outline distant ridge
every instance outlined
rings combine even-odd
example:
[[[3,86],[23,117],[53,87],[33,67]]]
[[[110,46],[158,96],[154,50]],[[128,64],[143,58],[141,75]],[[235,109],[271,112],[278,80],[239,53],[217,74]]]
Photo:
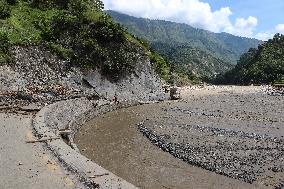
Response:
[[[129,32],[138,37],[147,40],[154,49],[168,58],[171,62],[179,64],[192,66],[192,69],[202,76],[210,77],[219,73],[226,71],[234,66],[242,54],[246,52],[251,48],[256,48],[263,41],[243,37],[239,37],[226,33],[215,33],[202,29],[198,29],[186,24],[181,24],[168,21],[158,20],[153,20],[142,18],[138,18],[114,11],[108,10],[107,13],[117,22],[128,28]],[[169,48],[172,51],[168,51]]]
[[[250,49],[247,53],[243,54],[234,69],[227,72],[223,75],[218,76],[215,81],[218,84],[236,84],[240,85],[240,84],[244,85],[253,84],[274,84],[276,83],[280,85],[284,85],[284,35],[278,33],[274,35],[273,39],[270,39],[261,45],[256,49]]]

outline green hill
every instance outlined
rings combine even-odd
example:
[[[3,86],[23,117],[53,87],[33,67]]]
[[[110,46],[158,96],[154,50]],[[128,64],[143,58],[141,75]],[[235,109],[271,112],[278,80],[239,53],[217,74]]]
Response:
[[[112,16],[115,21],[125,26],[129,32],[148,41],[152,47],[160,53],[164,55],[172,62],[181,64],[192,65],[193,69],[201,75],[209,76],[226,71],[236,63],[240,56],[251,48],[256,47],[262,42],[258,40],[235,36],[225,33],[214,33],[204,30],[194,28],[188,25],[159,20],[151,20],[142,18],[138,18],[130,16],[113,11],[107,11],[108,14]],[[176,50],[172,57],[171,50]],[[194,54],[189,56],[192,52]]]
[[[111,17],[103,12],[103,3],[99,0],[51,0],[47,1],[43,0],[0,0],[0,64],[12,63],[10,51],[11,47],[18,45],[24,46],[37,45],[44,45],[56,53],[62,58],[68,60],[73,64],[85,68],[90,68],[94,67],[100,69],[103,74],[110,79],[116,80],[132,71],[136,64],[142,56],[151,57],[155,57],[151,59],[157,71],[161,76],[166,78],[168,66],[159,55],[154,55],[140,40],[133,37],[119,24],[113,22]]]
[[[217,83],[228,84],[248,84],[252,83],[259,84],[268,84],[278,82],[282,83],[284,78],[284,35],[276,34],[273,39],[271,39],[261,45],[256,49],[250,49],[247,53],[243,54],[234,69],[228,72],[223,75],[220,75],[217,79]]]

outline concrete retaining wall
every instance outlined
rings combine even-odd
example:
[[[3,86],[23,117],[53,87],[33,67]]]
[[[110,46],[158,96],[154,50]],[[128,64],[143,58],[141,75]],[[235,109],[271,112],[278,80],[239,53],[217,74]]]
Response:
[[[96,116],[125,106],[129,106],[131,104],[124,104],[119,106],[110,104],[109,102],[103,101],[90,101],[84,98],[58,102],[43,108],[40,112],[38,112],[33,121],[34,128],[41,139],[55,139],[46,141],[48,147],[55,155],[63,165],[66,168],[77,175],[87,188],[116,189],[122,188],[129,189],[136,188],[135,186],[122,179],[80,154],[73,142],[73,138],[76,132],[88,121]],[[59,130],[67,129],[72,131],[69,138],[72,145],[70,146],[66,144],[60,136]]]

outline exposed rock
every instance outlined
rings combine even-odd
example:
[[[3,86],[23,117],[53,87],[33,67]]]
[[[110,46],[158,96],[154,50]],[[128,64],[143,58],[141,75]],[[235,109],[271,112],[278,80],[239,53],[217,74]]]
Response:
[[[133,73],[125,77],[114,83],[101,75],[99,70],[84,70],[72,65],[70,62],[61,60],[43,45],[41,46],[16,46],[12,48],[12,55],[14,62],[9,65],[0,66],[0,106],[12,104],[17,104],[20,106],[25,106],[31,103],[49,104],[61,100],[85,97],[92,99],[104,98],[111,101],[115,94],[119,101],[135,101],[162,100],[168,98],[161,92],[160,78],[156,75],[148,58],[142,55]]]
[[[173,100],[177,100],[181,98],[180,89],[176,87],[172,87],[171,89],[170,87],[170,99]]]

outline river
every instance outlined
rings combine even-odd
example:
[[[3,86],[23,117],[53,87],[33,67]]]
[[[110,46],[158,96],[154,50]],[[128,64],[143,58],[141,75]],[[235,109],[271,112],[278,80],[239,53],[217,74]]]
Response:
[[[179,101],[166,102],[125,108],[96,117],[80,130],[75,137],[75,141],[83,155],[91,159],[100,165],[133,184],[141,188],[153,188],[157,189],[172,188],[225,188],[274,188],[281,185],[284,181],[284,155],[283,150],[284,122],[283,118],[284,112],[284,97],[264,95],[260,87],[206,87],[183,90],[183,99]],[[143,122],[138,129],[137,124]]]

